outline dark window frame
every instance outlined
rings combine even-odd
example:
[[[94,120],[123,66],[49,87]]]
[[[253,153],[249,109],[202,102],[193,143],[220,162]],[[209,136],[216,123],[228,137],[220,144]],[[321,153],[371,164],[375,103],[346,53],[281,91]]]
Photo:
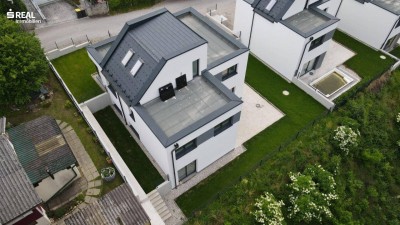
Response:
[[[135,117],[132,109],[130,109],[130,114],[129,115],[134,122],[136,122],[135,119]]]
[[[236,64],[232,66],[225,70],[221,72],[222,81],[224,81],[236,75],[237,73],[238,75],[237,70],[238,64]]]
[[[195,174],[197,171],[197,165],[196,160],[188,164],[184,167],[177,171],[178,172],[178,176],[179,182],[181,182],[185,180],[187,178],[193,174]],[[190,173],[188,173],[188,169],[189,165],[192,165],[190,164],[194,164],[194,171]],[[185,176],[181,178],[179,175],[179,172],[184,169],[185,171]]]
[[[219,124],[214,127],[214,136],[216,136],[224,131],[228,129],[233,125],[232,121],[232,117],[231,117],[226,120],[225,120]]]
[[[192,69],[193,77],[201,75],[198,73],[200,73],[199,70],[199,65],[200,67],[199,60],[201,59],[198,59],[192,62]],[[195,72],[194,68],[196,64],[196,70]]]
[[[197,139],[193,139],[193,140],[180,147],[176,150],[175,151],[175,158],[178,159],[182,158],[184,156],[193,150],[197,148]]]
[[[324,42],[325,35],[322,36],[312,41],[310,45],[309,51],[310,51],[322,45]]]

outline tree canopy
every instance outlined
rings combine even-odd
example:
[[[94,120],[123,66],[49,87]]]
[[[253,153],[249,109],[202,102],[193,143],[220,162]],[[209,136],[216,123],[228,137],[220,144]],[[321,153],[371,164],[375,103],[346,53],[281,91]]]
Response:
[[[39,41],[33,34],[25,32],[23,30],[19,25],[12,21],[0,16],[0,70],[0,104],[18,104],[18,105],[26,103],[30,100],[30,95],[33,91],[37,91],[46,79],[48,71],[48,67],[44,53]]]

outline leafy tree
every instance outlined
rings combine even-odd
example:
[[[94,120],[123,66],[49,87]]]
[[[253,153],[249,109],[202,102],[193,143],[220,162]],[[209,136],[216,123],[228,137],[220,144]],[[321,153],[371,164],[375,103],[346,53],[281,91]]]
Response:
[[[48,67],[43,50],[38,39],[32,34],[23,31],[21,27],[14,22],[9,20],[2,16],[0,16],[0,70],[0,104],[22,104],[27,103],[30,99],[30,95],[32,91],[37,91],[45,80],[48,71]]]
[[[257,199],[255,204],[256,210],[251,213],[255,216],[255,219],[258,223],[272,225],[282,225],[284,220],[283,214],[282,213],[281,208],[284,204],[283,201],[279,201],[275,199],[275,197],[270,193],[265,191],[264,195],[262,195]]]
[[[288,185],[290,191],[289,198],[288,217],[297,222],[301,222],[310,223],[314,221],[322,222],[324,218],[329,218],[333,216],[330,208],[332,201],[338,199],[336,192],[336,183],[331,173],[327,171],[319,165],[317,166],[310,166],[305,169],[303,173],[289,173],[289,177],[291,181]]]
[[[11,9],[14,12],[25,12],[28,10],[22,1],[23,0],[13,0],[12,2],[7,0],[4,0],[0,1],[0,12],[3,16],[4,15]]]

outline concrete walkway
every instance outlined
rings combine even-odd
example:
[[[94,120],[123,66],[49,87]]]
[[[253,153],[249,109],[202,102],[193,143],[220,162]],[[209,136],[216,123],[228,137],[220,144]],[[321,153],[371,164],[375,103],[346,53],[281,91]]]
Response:
[[[205,14],[208,8],[215,8],[216,2],[213,0],[166,0],[152,7],[113,16],[77,19],[75,20],[57,24],[35,30],[35,33],[40,40],[45,51],[46,52],[56,48],[55,43],[71,43],[71,37],[75,40],[82,40],[82,38],[86,39],[85,34],[93,41],[105,39],[108,35],[108,30],[112,35],[116,35],[121,29],[126,22],[155,10],[157,10],[165,7],[173,13],[188,7],[193,7],[203,14]],[[218,14],[223,15],[233,22],[235,5],[235,0],[218,0]]]
[[[83,176],[77,180],[72,183],[71,186],[64,190],[62,194],[53,199],[49,203],[49,207],[53,209],[57,208],[76,198],[79,194],[84,193],[85,195],[85,203],[80,204],[78,207],[84,207],[86,203],[90,203],[94,201],[100,193],[102,182],[100,175],[95,166],[92,160],[86,151],[84,147],[76,133],[70,125],[64,122],[58,121],[57,122],[64,136],[79,164],[78,168]],[[67,217],[64,217],[56,222],[56,224],[64,224],[63,220]]]

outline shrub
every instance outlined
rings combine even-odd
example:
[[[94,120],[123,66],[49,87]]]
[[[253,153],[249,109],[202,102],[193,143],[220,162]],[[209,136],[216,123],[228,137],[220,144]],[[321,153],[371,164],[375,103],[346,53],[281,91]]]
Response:
[[[358,144],[358,138],[360,135],[359,131],[353,131],[350,127],[344,126],[340,126],[335,129],[335,134],[333,140],[334,138],[335,143],[345,155],[349,154],[351,148],[356,147]]]
[[[64,106],[64,108],[68,109],[72,107],[73,106],[71,102],[72,101],[66,100]]]
[[[288,208],[288,217],[298,222],[304,222],[309,223],[314,220],[322,222],[323,218],[328,218],[332,217],[332,213],[330,209],[331,203],[333,200],[338,199],[336,192],[336,183],[331,173],[319,166],[310,166],[305,169],[303,173],[294,173],[290,172],[289,175],[291,182],[288,186],[290,191],[289,198],[290,205]]]
[[[400,125],[400,113],[398,113],[396,118],[396,122]]]
[[[281,225],[284,219],[281,208],[284,205],[283,201],[277,201],[273,195],[273,194],[266,192],[257,199],[255,204],[256,210],[251,213],[255,216],[255,219],[258,223],[272,225]]]

